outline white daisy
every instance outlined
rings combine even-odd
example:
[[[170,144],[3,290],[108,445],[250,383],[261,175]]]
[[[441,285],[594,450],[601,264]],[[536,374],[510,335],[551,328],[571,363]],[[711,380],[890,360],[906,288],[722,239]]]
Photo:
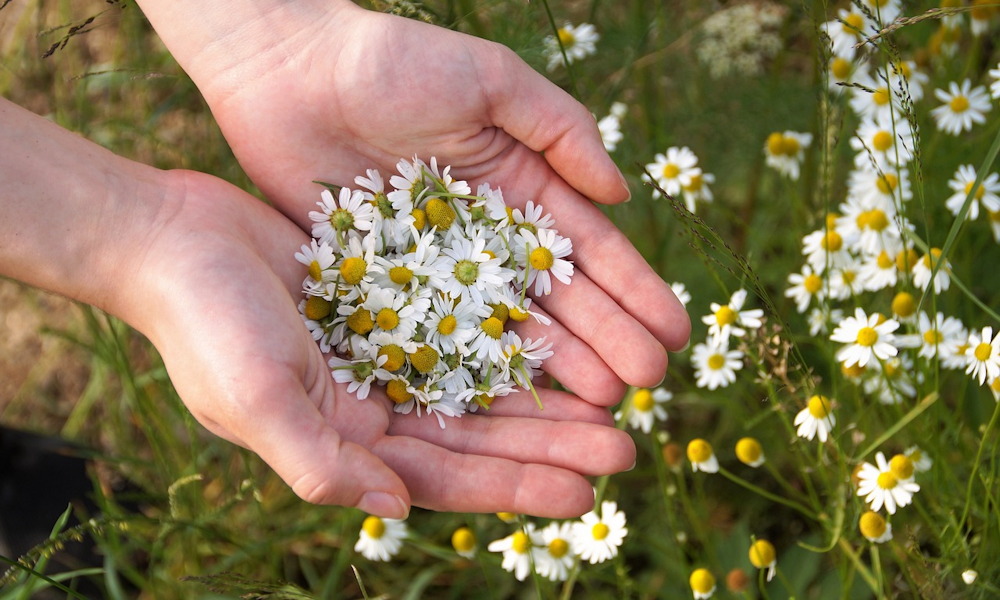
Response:
[[[579,521],[572,524],[572,544],[574,551],[583,561],[587,561],[593,564],[600,563],[615,557],[628,532],[625,513],[618,509],[616,502],[610,501],[603,501],[600,508],[600,512],[591,511],[582,516]]]
[[[776,572],[776,552],[774,547],[769,541],[762,539],[757,539],[751,546],[748,553],[751,564],[756,568],[766,570],[766,580],[771,582]]]
[[[911,503],[913,494],[920,490],[920,486],[910,479],[901,479],[898,473],[893,471],[882,452],[877,452],[876,457],[876,464],[865,462],[861,467],[857,474],[859,480],[857,494],[864,497],[865,502],[869,503],[872,511],[879,511],[884,504],[886,511],[890,514],[895,514],[897,507],[902,507]]]
[[[922,290],[926,290],[933,282],[933,289],[936,294],[946,290],[950,287],[950,276],[951,268],[950,261],[945,260],[934,273],[934,266],[940,261],[941,250],[937,248],[932,248],[913,265],[912,269],[913,285]]]
[[[474,559],[477,547],[477,541],[474,532],[468,527],[458,527],[452,534],[451,539],[452,546],[458,555],[467,559]]]
[[[382,288],[372,287],[361,306],[369,311],[373,316],[375,332],[387,332],[411,338],[414,334],[418,324],[422,322],[429,307],[430,302],[427,298],[411,302],[410,296],[404,292],[398,292],[390,288]]]
[[[793,424],[797,426],[796,434],[800,437],[811,440],[815,437],[819,438],[820,442],[825,442],[836,423],[836,418],[832,411],[831,401],[825,396],[819,395],[813,395],[809,400],[806,407],[797,413]]]
[[[513,239],[515,258],[519,264],[527,266],[525,288],[529,288],[534,282],[534,294],[539,295],[547,295],[552,292],[552,276],[564,284],[569,284],[574,271],[572,262],[566,259],[572,252],[572,243],[570,239],[559,235],[553,229],[539,229],[536,236],[528,230],[521,230]]]
[[[719,469],[719,465],[718,460],[710,443],[701,438],[697,438],[690,441],[686,450],[687,458],[691,463],[693,472],[717,473]]]
[[[861,5],[865,6],[875,18],[876,22],[884,26],[889,24],[901,13],[901,4],[900,0],[860,0]]]
[[[757,329],[762,326],[763,310],[759,309],[742,310],[748,294],[745,289],[739,289],[731,295],[729,302],[725,306],[714,302],[710,304],[711,314],[702,317],[702,322],[710,326],[708,330],[709,335],[727,339],[731,336],[742,337],[748,332],[745,328]]]
[[[898,278],[898,270],[893,256],[885,249],[876,254],[870,255],[864,258],[857,272],[864,290],[875,291],[895,286]]]
[[[616,420],[627,420],[632,429],[638,429],[647,434],[651,432],[653,426],[656,421],[667,421],[668,415],[663,405],[672,399],[672,393],[661,387],[654,390],[643,388],[636,389],[629,400],[625,402],[615,415]]]
[[[973,379],[977,379],[980,385],[993,380],[1000,376],[1000,330],[994,337],[992,327],[988,326],[982,328],[981,332],[974,331],[970,333],[965,351],[966,367],[966,373],[971,375]]]
[[[912,160],[915,148],[913,127],[908,120],[898,117],[894,120],[884,120],[866,119],[860,124],[854,137],[850,138],[850,145],[857,153],[855,161],[856,166],[871,167],[873,163],[880,168],[903,165]]]
[[[436,292],[432,297],[432,306],[423,322],[426,333],[426,342],[438,349],[440,353],[446,355],[464,351],[468,342],[476,335],[479,322],[493,312],[488,305],[478,305],[468,302],[458,301]]]
[[[365,558],[375,561],[388,561],[401,550],[403,540],[407,534],[407,527],[405,521],[371,516],[366,517],[362,525],[358,540],[354,547],[355,551],[361,553]]]
[[[328,244],[312,239],[309,246],[303,245],[300,251],[295,253],[295,259],[307,267],[307,277],[303,283],[306,293],[310,293],[329,281],[329,274],[337,258],[333,247]]]
[[[837,300],[844,300],[851,298],[860,293],[863,289],[863,281],[860,275],[860,263],[855,259],[844,265],[833,268],[829,271],[828,282],[828,291],[830,298]]]
[[[309,218],[314,222],[311,231],[313,237],[334,247],[339,250],[345,246],[348,233],[354,231],[366,232],[371,230],[374,217],[374,210],[371,204],[365,201],[364,194],[359,190],[352,190],[343,186],[336,200],[329,189],[324,189],[321,193],[322,200],[316,204],[321,210],[309,212]]]
[[[374,360],[367,358],[349,360],[334,356],[329,359],[328,364],[332,371],[332,375],[335,381],[348,384],[348,393],[356,394],[359,400],[367,398],[370,392],[370,387],[376,378],[376,370],[382,367],[389,357],[383,356],[378,357]]]
[[[980,202],[987,211],[994,212],[1000,212],[1000,177],[997,173],[989,173],[980,183],[972,197],[967,217],[970,220],[975,220],[979,214]],[[953,178],[947,184],[955,193],[946,200],[945,205],[955,216],[959,214],[976,181],[977,173],[974,166],[966,164],[959,166]]]
[[[800,165],[804,161],[805,151],[811,144],[813,134],[788,131],[771,133],[767,139],[764,148],[766,164],[773,168],[786,177],[793,180],[798,180],[800,173]]]
[[[848,177],[848,204],[855,204],[859,211],[880,210],[888,216],[890,222],[885,225],[892,225],[891,221],[896,215],[898,206],[912,198],[912,192],[907,169],[886,165],[880,169],[875,169],[870,164],[852,170]],[[888,231],[896,231],[898,236],[898,227],[888,227]]]
[[[471,353],[479,360],[489,359],[492,363],[499,363],[503,349],[502,338],[504,331],[504,323],[496,317],[489,316],[480,322],[473,338],[468,347]]]
[[[899,90],[893,88],[882,73],[871,73],[866,72],[858,74],[855,78],[855,86],[851,88],[851,97],[849,102],[852,109],[860,118],[876,120],[882,122],[900,121],[904,112]]]
[[[739,350],[729,350],[727,338],[711,337],[704,343],[698,344],[693,348],[691,360],[695,369],[696,383],[697,387],[706,387],[710,390],[728,386],[736,380],[736,371],[743,369],[743,352]]]
[[[687,289],[685,284],[680,282],[674,282],[669,284],[671,290],[680,303],[685,307],[691,300],[691,294]]]
[[[471,299],[477,304],[498,302],[500,297],[500,288],[513,279],[514,272],[501,266],[501,259],[492,257],[485,252],[486,241],[482,239],[472,240],[457,238],[452,241],[452,246],[444,248],[436,266],[441,270],[452,275],[445,279],[441,289],[453,298]]]
[[[689,212],[695,213],[697,202],[713,202],[714,196],[709,185],[715,183],[715,178],[713,174],[701,172],[693,174],[690,178],[689,183],[682,185],[682,193],[686,207]]]
[[[842,266],[851,262],[852,258],[849,252],[849,247],[842,232],[836,228],[837,219],[827,219],[827,227],[812,232],[803,238],[803,252],[807,262],[817,274],[821,274],[829,267],[835,267]]]
[[[671,147],[667,149],[666,154],[656,154],[652,163],[647,164],[642,179],[646,181],[653,181],[669,196],[676,197],[681,194],[684,186],[690,185],[693,177],[701,174],[701,169],[697,166],[698,158],[689,148],[685,147]],[[660,197],[660,190],[654,188],[652,196],[656,198]]]
[[[917,446],[911,446],[904,451],[905,455],[910,459],[914,466],[914,470],[917,472],[926,472],[933,466],[933,460],[922,449]]]
[[[985,114],[991,109],[990,99],[985,86],[977,86],[973,88],[970,80],[966,79],[960,84],[950,81],[948,91],[941,89],[935,90],[935,95],[943,104],[931,110],[931,114],[935,118],[939,130],[954,135],[958,135],[964,131],[972,129],[974,123],[983,124],[986,120]]]
[[[801,272],[789,274],[787,280],[790,285],[784,292],[785,296],[794,300],[798,313],[805,313],[814,298],[819,302],[826,296],[825,283],[822,277],[815,272],[807,263],[802,268]]]
[[[546,55],[548,59],[547,69],[551,72],[558,67],[588,57],[596,52],[596,43],[601,39],[593,24],[583,23],[577,26],[567,23],[558,29],[556,35],[547,36],[544,41]],[[565,59],[562,53],[565,52]]]
[[[492,542],[487,546],[488,551],[502,553],[502,561],[501,565],[504,570],[514,573],[515,578],[519,581],[524,581],[531,572],[531,555],[534,544],[534,524],[528,522],[522,530],[518,530],[506,537]]]
[[[822,24],[820,28],[830,39],[832,52],[835,56],[850,60],[854,58],[856,51],[855,46],[869,35],[874,34],[877,30],[866,15],[853,5],[848,8],[838,9],[837,18]]]
[[[944,313],[938,312],[933,319],[926,313],[922,312],[918,314],[916,339],[914,347],[919,347],[918,356],[930,359],[937,358],[943,362],[957,354],[958,347],[964,344],[969,334],[960,320],[952,316],[945,317]],[[964,364],[964,355],[962,359]]]
[[[573,531],[573,522],[552,522],[538,532],[540,545],[534,548],[533,556],[536,572],[541,576],[553,581],[564,581],[568,579],[570,571],[576,563],[576,558],[572,551]]]
[[[884,360],[897,354],[898,350],[893,344],[895,340],[893,333],[899,326],[899,322],[889,318],[880,322],[881,316],[877,313],[868,316],[863,309],[858,306],[854,316],[845,318],[836,328],[830,337],[831,340],[845,344],[837,353],[836,357],[838,361],[849,367],[855,364],[864,368],[873,358]]]
[[[610,153],[615,151],[618,144],[625,138],[621,131],[621,117],[615,111],[613,106],[611,113],[600,119],[597,124],[606,151]],[[626,106],[621,103],[614,103],[617,105]]]
[[[543,361],[553,355],[551,343],[546,344],[545,339],[533,340],[527,337],[523,342],[521,338],[515,331],[505,331],[500,339],[501,353],[498,363],[502,377],[511,379],[523,387],[528,388],[533,377],[541,373],[541,366]]]

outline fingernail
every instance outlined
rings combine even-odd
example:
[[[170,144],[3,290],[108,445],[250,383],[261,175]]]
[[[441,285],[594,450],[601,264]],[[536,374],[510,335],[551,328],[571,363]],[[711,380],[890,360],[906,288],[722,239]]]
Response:
[[[628,183],[623,173],[619,168],[618,173],[622,185],[625,189],[627,196],[626,200],[623,202],[628,202],[632,199],[631,191],[629,187]]]
[[[625,469],[625,472],[629,472],[635,469],[637,465],[637,460],[632,463],[632,464],[629,468]]]
[[[385,518],[400,519],[406,519],[409,513],[409,505],[399,496],[384,492],[367,492],[362,497],[356,507],[367,513]]]

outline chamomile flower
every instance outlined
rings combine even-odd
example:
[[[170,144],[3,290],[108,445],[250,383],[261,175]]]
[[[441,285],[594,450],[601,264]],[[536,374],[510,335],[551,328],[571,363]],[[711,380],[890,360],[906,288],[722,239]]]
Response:
[[[475,534],[470,528],[464,526],[458,528],[452,533],[451,540],[452,547],[458,555],[468,559],[474,559],[477,547],[477,542]]]
[[[478,324],[492,313],[489,305],[478,305],[453,299],[441,294],[432,294],[432,305],[423,322],[426,333],[425,341],[444,355],[454,354],[465,348],[467,343],[476,335]]]
[[[994,336],[992,327],[988,326],[979,331],[973,331],[969,336],[965,352],[966,364],[966,373],[970,375],[982,385],[997,378],[1000,374],[1000,331]]]
[[[875,17],[876,23],[884,26],[889,24],[901,13],[901,4],[900,0],[860,0],[860,4],[866,8]]]
[[[996,173],[991,173],[983,178],[972,197],[967,217],[970,220],[974,220],[979,216],[980,203],[989,212],[1000,212],[1000,176]],[[976,181],[977,173],[974,166],[966,164],[960,166],[948,185],[955,193],[945,201],[946,208],[956,216],[958,216]]]
[[[625,138],[621,131],[621,120],[627,111],[627,107],[624,103],[616,102],[612,106],[609,114],[599,120],[597,124],[605,149],[610,153],[615,151],[618,144]]]
[[[836,267],[845,265],[853,260],[843,233],[837,229],[838,218],[827,219],[827,226],[812,232],[803,238],[803,252],[807,262],[817,274],[822,273],[829,267]]]
[[[869,164],[853,170],[848,178],[848,204],[856,205],[858,211],[880,210],[887,217],[879,232],[885,231],[899,236],[899,229],[892,226],[898,207],[912,198],[912,192],[909,180],[909,173],[907,169],[888,165],[876,169]]]
[[[798,180],[800,173],[800,165],[804,160],[805,150],[810,146],[813,134],[789,131],[771,133],[768,137],[764,146],[766,164],[776,170],[784,176],[792,180]]]
[[[794,423],[797,427],[796,434],[800,437],[811,440],[817,436],[821,442],[825,442],[836,423],[836,418],[832,411],[831,402],[826,396],[814,395],[807,401],[807,406],[796,415]]]
[[[316,204],[321,210],[309,212],[308,217],[313,221],[312,230],[313,237],[338,249],[344,247],[349,232],[368,232],[372,227],[374,216],[374,210],[371,204],[366,201],[362,192],[344,187],[340,189],[336,200],[329,189],[324,189],[321,193],[322,200]]]
[[[926,472],[932,467],[933,461],[919,446],[911,446],[905,450],[904,453],[911,461],[916,472]]]
[[[714,302],[710,304],[711,314],[703,317],[702,322],[709,325],[708,334],[713,336],[728,340],[729,336],[743,337],[747,332],[746,328],[756,329],[762,326],[763,309],[756,309],[742,310],[748,294],[745,289],[739,289],[731,295],[729,302],[723,305]]]
[[[501,567],[508,572],[512,572],[518,581],[524,581],[531,572],[531,554],[535,543],[533,539],[535,537],[534,524],[528,522],[524,528],[516,531],[508,536],[490,543],[486,548],[491,552],[500,552],[502,556]]]
[[[846,89],[846,85],[852,83],[855,77],[859,73],[864,73],[864,67],[860,65],[852,59],[846,58],[842,56],[832,55],[829,60],[827,73],[828,79],[828,87],[831,91],[839,93]]]
[[[941,259],[941,248],[932,248],[912,266],[913,285],[922,290],[926,290],[931,284],[935,293],[939,293],[948,289],[950,285],[950,275],[951,267],[949,261]],[[934,273],[934,266],[940,262],[940,265]]]
[[[882,122],[902,121],[903,108],[899,91],[892,86],[883,73],[872,74],[864,71],[855,78],[855,86],[851,88],[850,108],[861,118],[876,120]]]
[[[880,168],[903,165],[912,160],[915,148],[913,127],[908,120],[900,118],[893,120],[865,119],[858,128],[855,137],[851,138],[850,145],[857,153],[855,161],[856,166],[869,166],[873,164]]]
[[[536,572],[541,576],[553,581],[564,581],[568,579],[570,571],[576,563],[576,557],[572,551],[573,531],[573,522],[552,522],[538,532],[540,545],[534,549],[533,555]]]
[[[716,582],[714,577],[708,569],[702,568],[698,568],[693,571],[689,578],[689,584],[692,589],[694,600],[705,600],[712,597],[716,589]]]
[[[970,79],[965,79],[962,83],[950,82],[948,90],[939,89],[935,90],[935,95],[943,104],[931,110],[931,114],[935,118],[939,130],[954,135],[959,135],[964,131],[971,130],[975,123],[981,124],[986,121],[985,115],[991,108],[989,96],[984,85],[973,88]]]
[[[932,359],[936,357],[943,361],[956,354],[958,346],[964,343],[967,338],[968,334],[964,326],[960,320],[952,316],[946,316],[939,311],[932,319],[927,313],[919,312],[917,319],[917,332],[912,346],[919,348],[918,356],[925,358]]]
[[[551,72],[560,66],[580,60],[596,53],[596,43],[601,39],[593,24],[585,23],[574,25],[567,23],[559,28],[556,35],[545,37],[545,53],[548,59],[547,69]],[[565,51],[565,59],[563,55]]]
[[[919,70],[915,61],[911,60],[901,60],[897,62],[891,62],[889,66],[891,70],[890,78],[890,82],[893,87],[902,91],[903,96],[908,95],[912,104],[918,102],[924,97],[924,86],[929,82],[930,78],[927,74]]]
[[[620,421],[625,419],[633,429],[638,429],[647,434],[651,432],[656,421],[667,421],[668,415],[663,405],[672,399],[672,393],[663,388],[658,388],[651,390],[644,388],[640,388],[635,390],[630,399],[624,403],[621,409],[616,413],[615,418]]]
[[[736,381],[736,371],[743,369],[743,352],[739,350],[730,350],[728,344],[728,339],[717,337],[711,337],[704,343],[698,344],[693,348],[691,361],[694,366],[697,386],[714,390],[721,387],[725,387]]]
[[[859,529],[863,536],[869,541],[873,543],[883,543],[892,539],[892,533],[891,524],[886,521],[887,520],[878,513],[870,510],[862,514],[859,520]]]
[[[546,344],[544,339],[534,340],[527,338],[523,340],[515,331],[505,331],[500,339],[501,353],[498,363],[502,377],[515,381],[519,385],[526,388],[530,386],[530,382],[533,377],[541,373],[540,369],[542,362],[553,354],[551,343]]]
[[[776,552],[774,546],[769,541],[762,539],[758,539],[752,543],[748,553],[750,562],[755,568],[762,569],[766,569],[766,580],[771,582],[776,572]]]
[[[719,465],[718,460],[710,443],[701,438],[697,438],[690,441],[686,451],[688,459],[691,463],[693,472],[701,471],[708,473],[716,473],[719,469]]]
[[[370,514],[363,522],[358,540],[355,545],[354,549],[368,559],[374,561],[388,561],[400,551],[403,541],[407,534],[407,527],[405,521],[378,517]]]
[[[669,284],[670,287],[675,296],[685,308],[691,300],[691,294],[687,289],[685,284],[680,282],[674,282]]]
[[[715,182],[715,176],[710,173],[699,172],[692,175],[688,184],[682,185],[682,194],[687,210],[692,213],[696,213],[696,207],[698,202],[713,202],[714,196],[709,186]]]
[[[574,271],[572,262],[566,259],[572,252],[572,244],[570,239],[558,235],[553,229],[538,229],[537,236],[528,230],[521,230],[513,239],[515,259],[521,264],[529,265],[524,288],[530,288],[534,283],[534,294],[539,295],[547,295],[552,292],[552,277],[565,284],[569,283]]]
[[[334,355],[328,362],[335,382],[348,384],[348,393],[356,394],[359,400],[367,398],[370,392],[370,388],[376,377],[376,370],[382,367],[384,363],[388,360],[388,356],[380,356],[373,360],[366,358],[351,360],[343,359]]]
[[[888,514],[895,514],[897,508],[906,506],[911,503],[913,495],[920,490],[920,486],[909,478],[901,478],[898,469],[893,470],[882,452],[877,452],[875,464],[864,462],[857,474],[859,480],[857,494],[864,497],[865,502],[869,504],[872,511],[878,511],[884,506]]]
[[[822,301],[826,294],[824,280],[819,274],[815,273],[812,267],[808,264],[803,266],[801,272],[789,274],[787,280],[790,285],[784,292],[785,296],[794,300],[798,312],[804,314],[814,299],[818,302]]]
[[[317,291],[326,281],[327,273],[331,271],[336,259],[336,255],[333,248],[329,244],[320,242],[313,238],[308,246],[303,245],[300,251],[294,254],[295,259],[307,267],[308,273],[303,285],[307,293]]]
[[[665,154],[657,153],[653,162],[646,165],[643,180],[650,181],[650,175],[658,186],[668,195],[675,197],[682,193],[683,187],[690,184],[694,175],[701,175],[701,169],[697,167],[698,159],[694,152],[686,147],[669,147]],[[653,198],[660,198],[660,192],[657,188],[653,190]]]
[[[881,321],[881,315],[874,313],[870,316],[858,306],[853,317],[847,317],[841,322],[830,336],[830,340],[846,344],[837,352],[836,359],[848,366],[856,364],[863,367],[874,358],[884,360],[896,355],[898,351],[893,344],[895,340],[893,333],[899,326],[899,322],[892,319]]]
[[[995,17],[997,13],[995,3],[988,0],[973,0],[972,5],[972,9],[969,14],[970,18],[970,30],[973,36],[981,36],[987,32],[992,26]]]
[[[893,254],[886,250],[882,250],[877,254],[873,254],[864,258],[858,270],[858,276],[864,289],[870,291],[876,291],[896,285],[898,278],[898,271]]]
[[[844,300],[853,297],[862,291],[864,282],[860,276],[860,272],[861,264],[856,260],[852,260],[846,264],[833,268],[829,271],[828,282],[828,288],[829,296],[836,300]]]
[[[499,301],[501,287],[513,279],[515,272],[502,266],[500,259],[492,257],[485,252],[486,241],[481,238],[472,240],[461,238],[454,238],[450,247],[442,248],[442,255],[436,266],[452,276],[447,277],[441,289],[451,297],[474,301],[478,304]]]
[[[628,532],[625,513],[618,509],[616,502],[610,501],[602,501],[599,511],[591,511],[583,515],[580,520],[572,524],[572,542],[575,553],[579,556],[582,561],[587,561],[592,564],[600,563],[615,557]]]
[[[764,464],[766,459],[760,443],[756,438],[750,437],[743,437],[735,444],[735,453],[739,461],[748,466],[756,468]]]
[[[822,24],[820,28],[829,38],[834,56],[848,60],[853,60],[856,53],[855,46],[869,35],[873,34],[876,30],[871,21],[860,9],[852,6],[848,8],[838,9],[837,18]]]

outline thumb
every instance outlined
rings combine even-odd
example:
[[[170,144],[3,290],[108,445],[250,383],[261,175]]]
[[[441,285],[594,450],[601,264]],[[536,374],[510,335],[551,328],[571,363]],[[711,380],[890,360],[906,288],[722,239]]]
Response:
[[[255,452],[303,499],[311,503],[350,506],[381,517],[402,519],[408,515],[410,503],[409,492],[400,477],[381,460],[360,444],[345,440],[326,420],[306,394],[300,382],[289,381],[287,385],[278,387],[279,393],[248,404],[266,407],[266,418],[254,418],[249,430],[240,436],[241,442]]]
[[[512,51],[503,47],[495,48],[499,55],[493,62],[499,61],[500,65],[481,76],[485,95],[494,124],[531,149],[541,153],[554,171],[581,194],[597,202],[609,204],[627,201],[630,195],[625,179],[605,149],[595,118],[585,106],[526,64]]]

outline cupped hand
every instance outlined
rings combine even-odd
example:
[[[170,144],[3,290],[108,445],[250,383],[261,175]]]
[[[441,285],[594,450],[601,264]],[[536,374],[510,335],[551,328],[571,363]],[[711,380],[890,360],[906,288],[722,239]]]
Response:
[[[512,396],[499,401],[489,415],[470,414],[450,419],[442,430],[435,419],[394,413],[389,400],[375,388],[369,398],[361,401],[332,380],[327,363],[296,309],[305,269],[291,257],[308,237],[278,212],[221,180],[197,172],[168,171],[163,208],[130,269],[138,275],[118,303],[119,313],[148,336],[161,353],[175,387],[193,415],[213,433],[256,452],[306,501],[353,506],[384,517],[404,517],[411,504],[433,509],[472,512],[508,511],[562,518],[582,514],[593,506],[593,490],[586,477],[617,472],[634,463],[635,451],[630,436],[611,427],[607,412],[560,392],[540,389],[546,418],[540,418],[532,397]]]
[[[289,3],[236,25],[222,37],[195,49],[184,47],[186,39],[152,10],[153,23],[204,94],[244,170],[281,211],[308,232],[308,211],[315,208],[319,190],[314,179],[352,187],[354,177],[373,167],[388,175],[400,158],[436,156],[440,164],[451,164],[455,176],[502,187],[508,203],[519,206],[532,199],[555,217],[560,233],[573,239],[576,274],[570,286],[556,285],[552,294],[538,301],[564,331],[547,366],[574,392],[593,403],[608,406],[620,400],[627,384],[653,386],[663,377],[667,361],[665,349],[677,350],[687,342],[690,326],[687,315],[669,289],[624,236],[589,200],[614,204],[629,196],[623,178],[605,151],[594,120],[588,110],[501,45],[423,23],[368,11],[344,2]]]

